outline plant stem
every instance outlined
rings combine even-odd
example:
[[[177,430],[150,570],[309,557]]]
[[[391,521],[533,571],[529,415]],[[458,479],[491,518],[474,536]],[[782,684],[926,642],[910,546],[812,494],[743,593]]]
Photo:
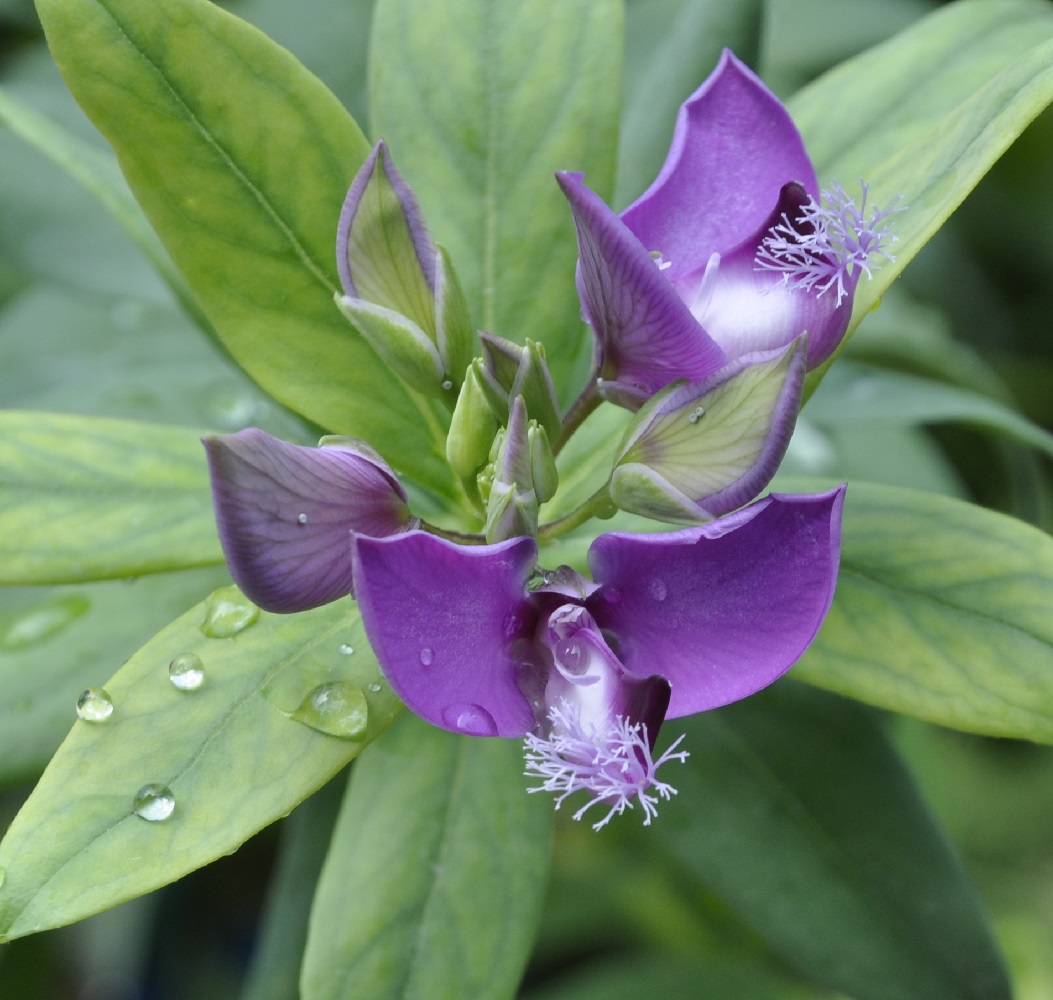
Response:
[[[553,456],[558,455],[561,449],[591,414],[603,401],[598,392],[598,380],[591,376],[589,381],[583,389],[579,396],[571,406],[566,415],[559,438],[552,447]]]
[[[539,541],[551,540],[565,534],[579,526],[595,516],[604,517],[613,513],[613,506],[608,493],[608,485],[606,484],[576,509],[556,520],[544,525],[539,529],[538,536]]]

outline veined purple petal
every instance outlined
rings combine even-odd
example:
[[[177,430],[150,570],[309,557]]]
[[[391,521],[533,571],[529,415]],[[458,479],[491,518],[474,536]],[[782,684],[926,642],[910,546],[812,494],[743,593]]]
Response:
[[[537,616],[525,594],[525,584],[537,561],[536,542],[526,536],[487,546],[461,546],[418,530],[392,538],[355,537],[353,544],[356,594],[369,640],[393,689],[413,712],[436,726],[471,735],[521,737],[535,727],[535,717],[518,684],[512,649],[531,636]]]
[[[318,606],[352,593],[352,568],[349,540],[351,530],[382,536],[404,531],[413,524],[404,490],[382,460],[365,444],[359,450],[349,440],[337,447],[313,448],[289,444],[252,427],[234,434],[204,439],[209,462],[216,519],[227,563],[234,580],[250,599],[269,612],[295,612]]]
[[[787,183],[782,189],[775,207],[747,239],[722,257],[718,267],[707,276],[704,267],[683,278],[682,289],[699,289],[705,279],[705,294],[689,296],[688,302],[695,301],[694,315],[714,340],[733,358],[752,352],[781,348],[803,333],[809,334],[807,366],[810,371],[832,354],[844,334],[851,316],[853,292],[859,273],[846,278],[849,293],[840,302],[836,291],[794,287],[780,272],[760,269],[757,264],[758,248],[772,227],[786,220],[795,222],[811,198],[799,183]]]
[[[579,250],[579,291],[587,318],[597,335],[601,377],[616,382],[624,394],[631,394],[641,401],[678,378],[701,379],[720,368],[727,360],[723,351],[709,338],[659,269],[659,264],[599,196],[582,184],[582,174],[558,173],[556,177],[569,202],[577,230]]]
[[[722,253],[749,237],[778,200],[780,190],[788,181],[797,181],[814,197],[818,195],[817,179],[799,133],[784,107],[760,80],[727,49],[713,73],[681,107],[670,150],[660,174],[644,194],[622,213],[622,219],[647,250],[657,252],[671,265],[666,275],[679,290],[681,276],[705,264],[712,252]]]
[[[740,699],[772,683],[799,658],[815,636],[832,601],[837,574],[844,486],[814,497],[773,494],[736,513],[697,528],[656,535],[605,534],[590,547],[589,562],[600,589],[587,603],[599,625],[615,636],[619,660],[637,676],[662,675],[672,684],[669,718],[702,712]]]

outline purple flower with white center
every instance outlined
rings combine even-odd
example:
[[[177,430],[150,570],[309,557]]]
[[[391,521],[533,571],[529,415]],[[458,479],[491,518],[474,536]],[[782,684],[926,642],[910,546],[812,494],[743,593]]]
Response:
[[[248,598],[265,610],[284,613],[306,610],[353,593],[350,531],[381,537],[416,528],[418,521],[410,515],[406,494],[390,467],[365,443],[352,438],[325,437],[318,448],[293,445],[252,427],[234,434],[205,438],[217,524],[224,554],[233,579]]]
[[[538,571],[535,539],[523,536],[491,545],[464,546],[419,530],[379,539],[357,534],[352,538],[356,594],[369,640],[392,687],[410,709],[434,725],[462,734],[525,739],[527,772],[562,800],[581,789],[591,796],[575,819],[597,804],[608,809],[596,828],[639,801],[648,824],[659,800],[675,791],[655,776],[661,763],[686,758],[676,743],[656,759],[655,742],[664,720],[709,710],[750,695],[780,677],[809,646],[830,606],[837,574],[843,487],[815,496],[770,495],[733,514],[699,527],[652,535],[609,533],[596,538],[588,554],[594,583],[565,567],[549,574]]]
[[[889,211],[869,213],[855,206],[839,186],[820,194],[815,173],[796,127],[778,99],[730,51],[725,51],[715,71],[681,107],[667,161],[649,189],[619,216],[583,184],[581,174],[561,173],[556,176],[571,206],[579,239],[579,295],[597,342],[597,371],[602,395],[633,409],[674,379],[700,380],[749,353],[779,349],[807,332],[809,370],[830,358],[848,327],[856,283],[875,255],[887,257]]]

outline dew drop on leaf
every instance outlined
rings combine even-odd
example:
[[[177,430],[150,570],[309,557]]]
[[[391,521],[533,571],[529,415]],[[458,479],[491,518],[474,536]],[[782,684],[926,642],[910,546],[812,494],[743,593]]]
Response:
[[[141,787],[135,797],[133,805],[134,812],[143,819],[152,822],[164,821],[170,817],[175,807],[175,799],[171,789],[162,784],[150,783]]]
[[[199,626],[202,633],[211,638],[228,638],[236,635],[256,622],[259,616],[259,608],[248,600],[237,587],[232,585],[215,591],[207,598],[205,621]]]
[[[339,647],[339,652],[344,655],[347,656],[353,655],[355,649],[350,644],[346,643],[342,643]]]
[[[109,718],[113,711],[113,702],[104,688],[89,688],[83,692],[77,700],[76,711],[79,718],[85,721],[95,723],[104,721]]]
[[[204,665],[200,657],[191,652],[179,653],[169,664],[169,679],[176,688],[182,691],[192,691],[200,688],[205,678]]]
[[[335,681],[322,684],[312,689],[291,717],[295,720],[325,734],[351,740],[359,740],[365,737],[368,720],[368,705],[365,694],[356,686],[346,681]]]

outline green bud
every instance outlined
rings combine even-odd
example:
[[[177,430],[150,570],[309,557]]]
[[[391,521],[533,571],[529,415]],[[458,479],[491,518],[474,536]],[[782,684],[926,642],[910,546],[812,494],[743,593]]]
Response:
[[[552,499],[557,491],[559,479],[556,464],[545,429],[535,421],[531,420],[527,432],[531,479],[533,488],[539,502],[544,503]]]
[[[498,425],[480,382],[481,359],[474,359],[468,367],[451,419],[451,423],[446,442],[446,456],[453,470],[463,478],[472,477],[490,458],[490,453]]]
[[[486,540],[491,544],[514,537],[526,535],[536,537],[538,528],[538,503],[532,491],[522,492],[509,484],[494,482],[489,498],[485,531]]]
[[[698,383],[674,383],[648,401],[632,421],[617,454],[609,488],[611,499],[623,510],[674,523],[698,523],[737,509],[756,497],[773,476],[785,452],[799,411],[805,371],[805,337],[801,337],[783,349],[748,355]]]
[[[546,433],[553,439],[559,438],[562,428],[562,421],[555,389],[547,364],[543,345],[527,339],[522,358],[509,392],[510,399],[521,395],[525,400],[528,414],[545,428]]]

